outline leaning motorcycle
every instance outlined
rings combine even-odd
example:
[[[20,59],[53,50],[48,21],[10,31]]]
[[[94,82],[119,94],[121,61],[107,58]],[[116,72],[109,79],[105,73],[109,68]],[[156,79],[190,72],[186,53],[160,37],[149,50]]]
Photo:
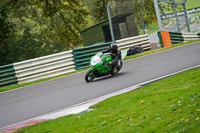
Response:
[[[122,67],[122,61],[120,60],[118,60],[118,65],[120,65],[120,69],[119,67],[118,70],[116,66],[109,65],[109,62],[113,61],[112,60],[112,56],[109,54],[104,54],[100,52],[98,53],[94,56],[91,58],[90,63],[90,70],[86,73],[85,77],[85,81],[87,82],[91,82],[96,78],[108,75],[115,75],[119,72]]]

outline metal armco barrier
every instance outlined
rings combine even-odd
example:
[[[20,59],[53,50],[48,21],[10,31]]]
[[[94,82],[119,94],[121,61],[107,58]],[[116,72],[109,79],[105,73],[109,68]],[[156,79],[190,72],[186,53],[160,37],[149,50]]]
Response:
[[[174,44],[180,43],[184,41],[184,39],[182,35],[182,33],[176,32],[169,32],[171,43]],[[163,43],[162,37],[160,31],[158,31],[158,35],[160,42],[161,46],[163,47],[164,46]]]
[[[185,33],[173,32],[169,32],[172,45],[173,44],[175,44],[188,41],[190,40],[194,40],[200,38],[200,33]],[[163,47],[163,41],[161,36],[160,31],[158,31],[158,35],[160,42],[160,43]]]
[[[200,36],[196,33],[182,33],[182,35],[184,39],[184,41],[194,40],[200,38]]]
[[[15,71],[13,67],[13,64],[9,64],[9,65],[0,66],[0,87],[12,84],[16,84],[18,82],[16,76],[15,75]]]
[[[151,48],[151,47],[149,39],[149,35],[147,34],[144,35],[136,36],[123,39],[119,40],[116,40],[117,45],[119,46],[121,50],[126,50],[134,46],[142,46],[143,50],[150,50]]]
[[[10,65],[0,66],[0,86],[17,83],[19,84],[45,78],[59,75],[75,71],[80,69],[89,67],[89,62],[91,57],[97,53],[107,48],[108,48],[111,43],[112,42],[108,42],[106,43],[99,43],[92,45],[80,48],[75,49],[68,51],[50,55],[37,58],[20,62],[15,63]],[[126,50],[134,46],[138,46],[139,45],[143,47],[143,50],[149,50],[150,46],[148,34],[144,35],[126,38],[125,39],[117,40],[116,43],[120,48],[122,50]]]
[[[108,48],[108,46],[112,43],[110,42],[105,43],[101,42],[103,43],[99,43],[92,45],[80,48],[74,49],[73,50],[74,59],[77,71],[78,70],[84,68],[90,67],[89,66],[89,62],[91,57],[97,53],[107,48]]]
[[[159,30],[157,33],[159,40],[161,46],[164,47],[161,34]]]
[[[108,46],[112,43],[110,42],[106,43],[99,43],[92,45],[81,48],[78,48],[73,50],[75,65],[76,65],[76,69],[78,70],[80,69],[89,67],[89,64],[90,58],[98,52],[102,51],[104,49],[108,48]],[[150,45],[149,38],[148,34],[144,34],[146,35],[143,35],[132,37],[127,38],[115,41],[118,46],[119,46],[121,50],[126,50],[134,46],[138,46],[139,45],[143,47],[143,50],[149,50],[151,49]]]
[[[184,42],[184,37],[183,39],[182,33],[176,32],[169,32],[170,36],[170,37],[172,44],[177,44],[183,42]]]
[[[72,51],[65,51],[67,52],[63,52],[51,55],[33,59],[16,63],[13,64],[14,66],[15,71],[17,79],[19,84],[22,83],[28,82],[44,78],[55,76],[75,71],[75,66],[74,64]]]

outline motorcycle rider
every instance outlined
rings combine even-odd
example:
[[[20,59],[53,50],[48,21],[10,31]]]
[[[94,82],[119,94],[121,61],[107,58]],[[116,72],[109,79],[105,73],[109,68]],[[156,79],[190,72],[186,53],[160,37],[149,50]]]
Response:
[[[118,70],[121,68],[122,65],[121,62],[122,64],[121,59],[121,51],[120,51],[118,46],[114,43],[113,43],[109,46],[110,47],[102,51],[102,53],[109,53],[110,52],[112,57],[112,61],[110,62],[105,63],[108,65],[111,65],[113,68],[115,65]]]

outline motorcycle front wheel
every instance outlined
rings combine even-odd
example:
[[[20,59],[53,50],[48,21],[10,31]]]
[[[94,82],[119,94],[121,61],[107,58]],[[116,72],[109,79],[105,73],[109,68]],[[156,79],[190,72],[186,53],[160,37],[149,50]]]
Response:
[[[95,79],[96,75],[95,77],[95,72],[91,70],[90,70],[86,73],[85,77],[85,81],[87,82],[91,82]]]

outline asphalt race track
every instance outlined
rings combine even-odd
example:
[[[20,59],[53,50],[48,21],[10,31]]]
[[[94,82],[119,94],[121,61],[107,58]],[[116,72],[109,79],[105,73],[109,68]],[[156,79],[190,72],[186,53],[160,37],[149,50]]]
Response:
[[[111,76],[98,79],[91,83],[86,83],[84,79],[86,72],[83,72],[69,76],[64,77],[49,81],[33,85],[10,91],[6,92],[0,93],[0,128],[13,124],[20,122],[48,113],[80,103],[110,93],[150,80],[163,76],[195,66],[200,65],[200,42],[196,42],[191,44],[169,50],[130,60],[123,63],[123,67],[119,74],[115,76],[111,77]]]

